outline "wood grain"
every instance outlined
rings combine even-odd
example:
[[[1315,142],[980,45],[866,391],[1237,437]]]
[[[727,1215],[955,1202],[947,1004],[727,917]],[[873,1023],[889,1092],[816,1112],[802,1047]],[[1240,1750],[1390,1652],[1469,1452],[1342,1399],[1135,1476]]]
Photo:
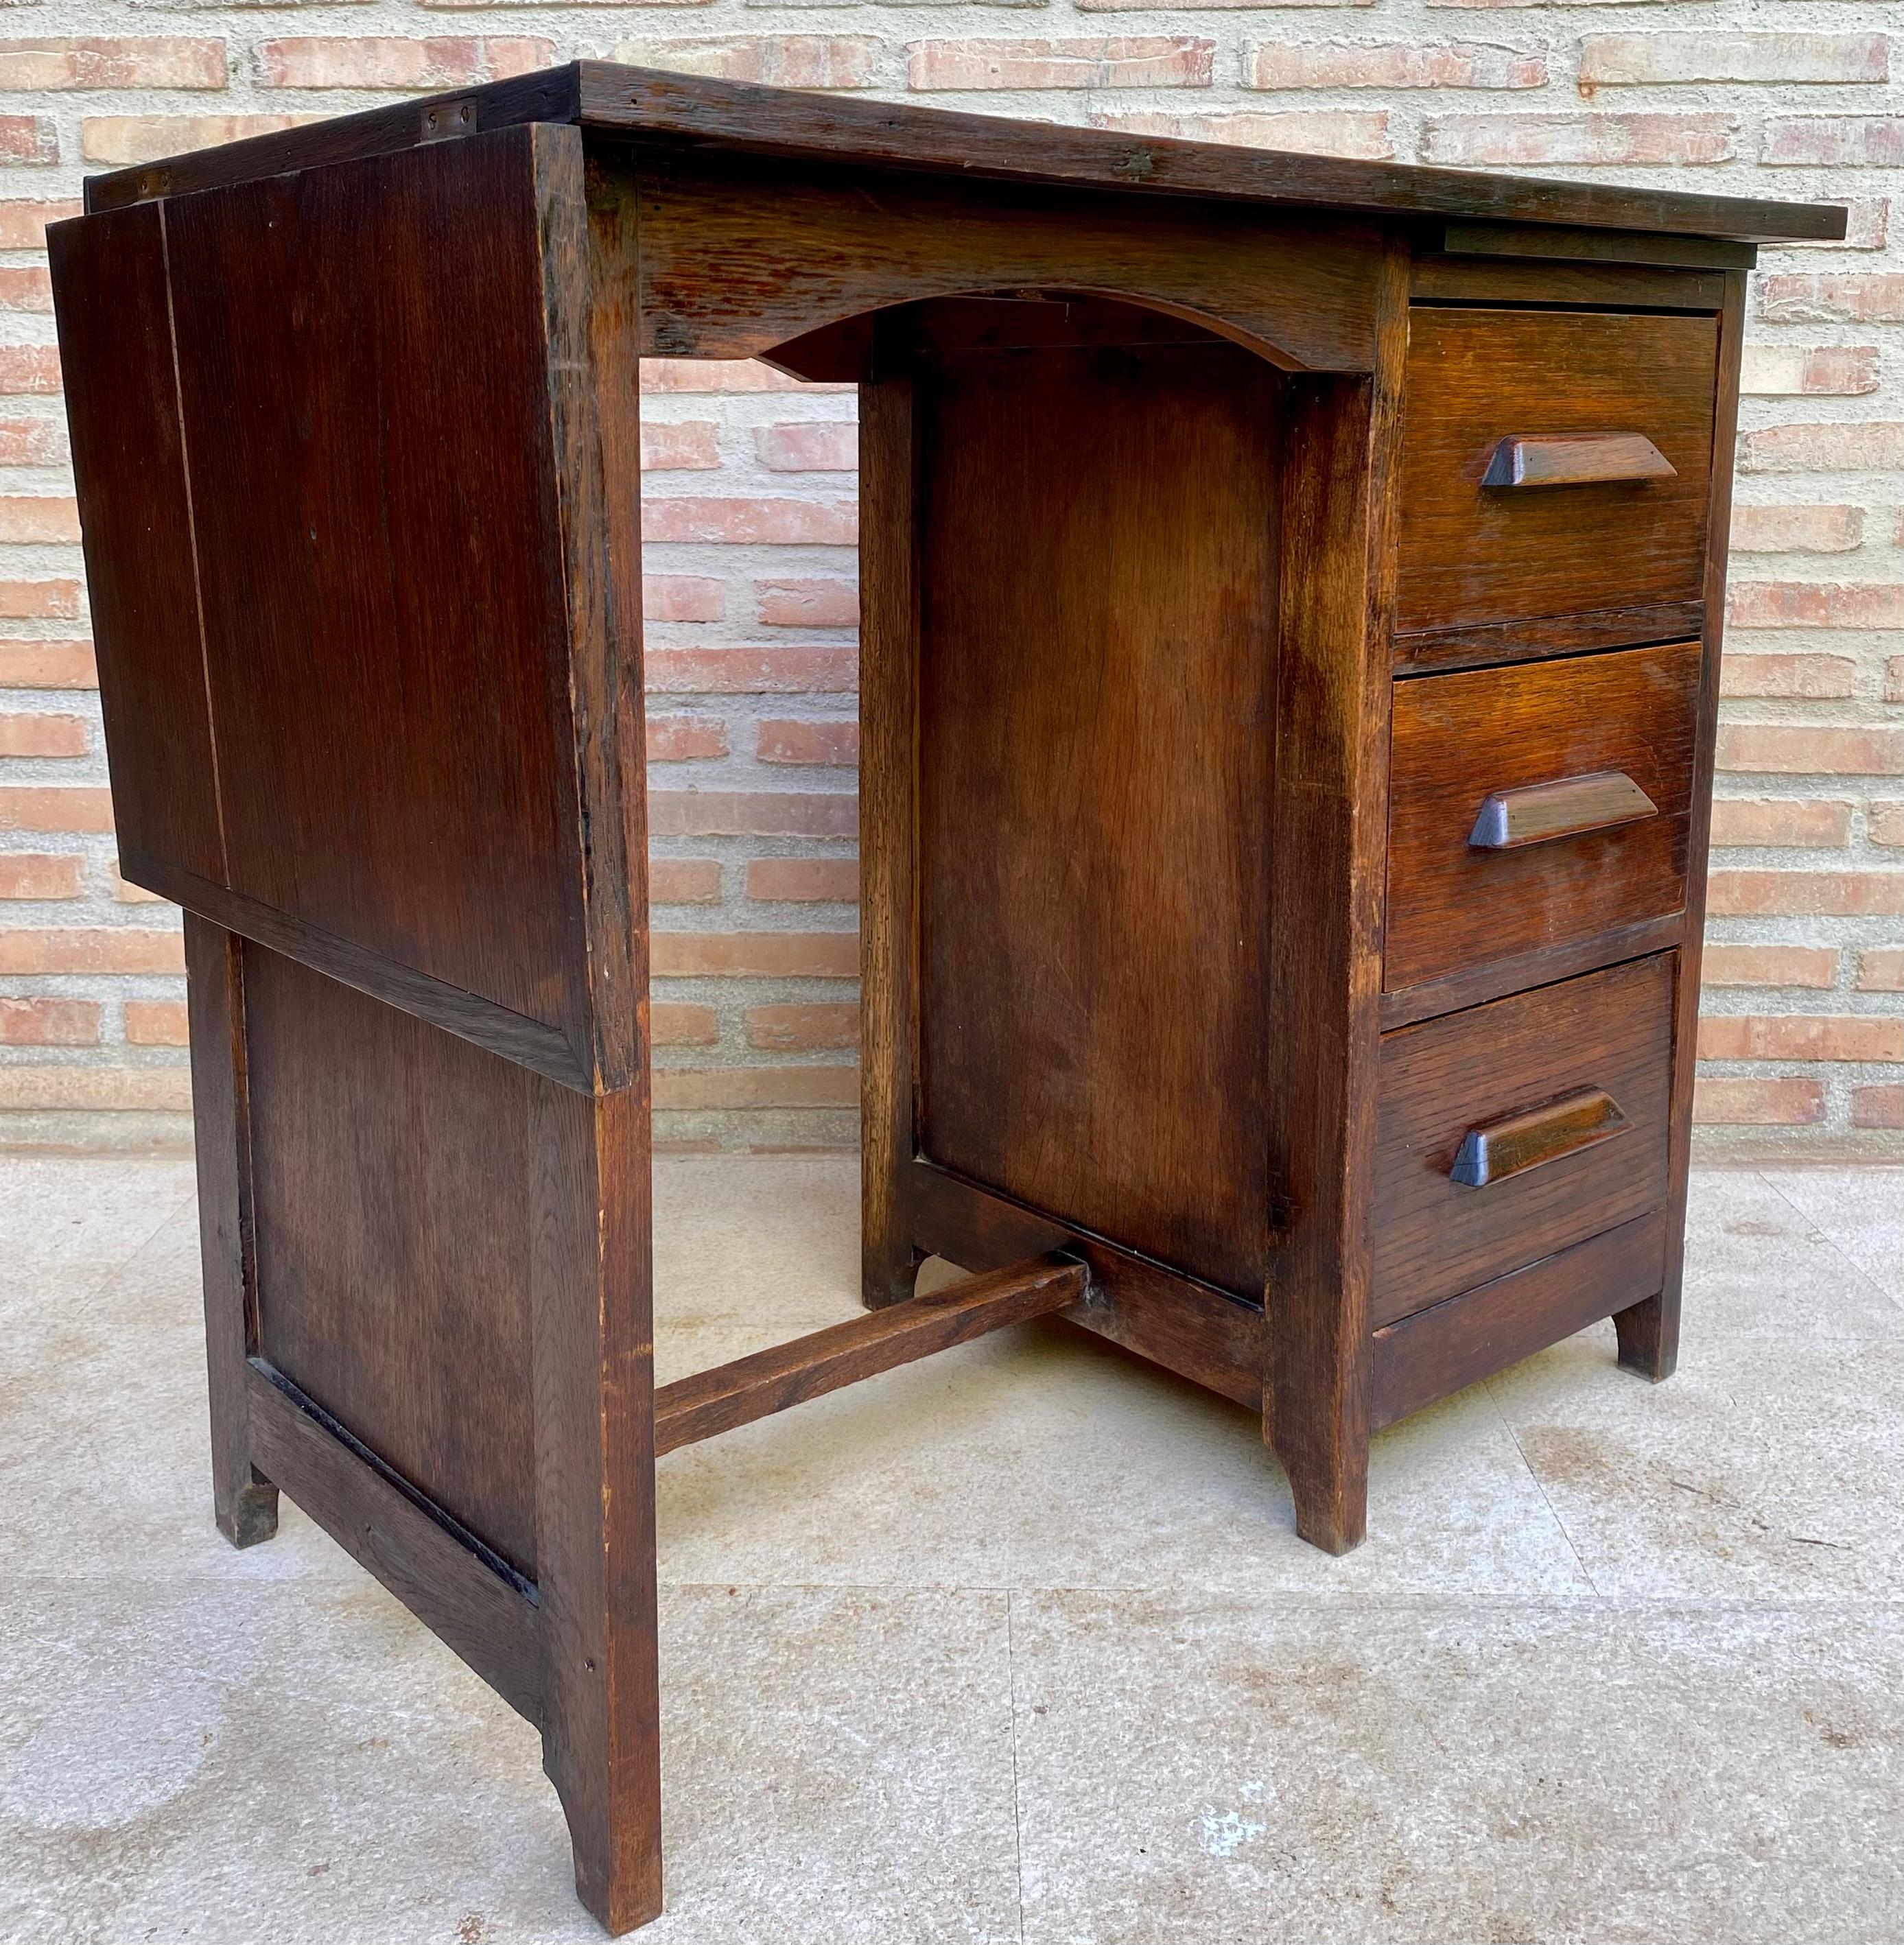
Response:
[[[1412,319],[1403,473],[1397,630],[1407,632],[1702,598],[1717,344],[1717,319],[1708,316],[1417,308]],[[1676,468],[1677,478],[1519,494],[1485,489],[1481,481],[1501,439],[1512,434],[1569,435],[1609,430],[1643,433]]]
[[[1457,1151],[1449,1177],[1461,1186],[1483,1190],[1535,1168],[1572,1156],[1627,1131],[1631,1124],[1612,1096],[1600,1088],[1580,1091],[1469,1130]]]
[[[1269,870],[1279,381],[1267,364],[1214,340],[1201,347],[950,355],[921,375],[920,805],[921,1154],[1011,1198],[1242,1295],[1259,1295],[1266,1268],[1269,1207],[1263,883]]]
[[[1693,790],[1693,762],[1702,652],[1698,643],[1683,643],[1428,677],[1396,685],[1393,708],[1384,989],[1394,993],[1501,959],[1578,941],[1680,911],[1686,897]],[[1504,849],[1474,843],[1477,818],[1490,798],[1615,770],[1625,773],[1659,810],[1657,815]]]
[[[1655,818],[1659,807],[1624,771],[1610,770],[1490,793],[1483,801],[1468,840],[1471,849],[1506,850],[1551,843]]]
[[[1674,955],[1668,952],[1387,1034],[1381,1040],[1380,1140],[1374,1192],[1375,1281],[1372,1320],[1379,1327],[1663,1205],[1666,1199]],[[1586,1089],[1603,1089],[1617,1101],[1631,1125],[1619,1137],[1477,1191],[1451,1179],[1457,1155],[1469,1131]]]
[[[1674,478],[1676,470],[1649,438],[1637,433],[1602,432],[1558,436],[1511,435],[1501,440],[1481,478],[1483,487],[1510,490]]]
[[[961,1281],[672,1383],[656,1394],[655,1449],[659,1455],[702,1440],[999,1329],[1030,1321],[1084,1299],[1088,1273],[1082,1263],[1042,1256]]]
[[[1439,236],[1439,250],[1447,255],[1535,259],[1544,263],[1586,262],[1656,265],[1699,270],[1753,267],[1757,254],[1755,243],[1698,236],[1588,229],[1529,223],[1484,223],[1456,220],[1444,223]]]
[[[1395,637],[1395,674],[1400,677],[1507,664],[1697,637],[1705,627],[1705,609],[1702,600],[1612,607],[1580,613],[1414,632]]]

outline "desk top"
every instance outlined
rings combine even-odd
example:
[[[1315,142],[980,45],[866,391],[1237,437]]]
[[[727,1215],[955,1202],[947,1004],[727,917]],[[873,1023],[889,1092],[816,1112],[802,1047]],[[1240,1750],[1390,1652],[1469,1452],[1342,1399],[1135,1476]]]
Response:
[[[645,149],[714,149],[970,178],[1396,217],[1570,227],[1752,243],[1836,240],[1844,234],[1844,208],[1526,177],[1159,138],[730,82],[584,60],[531,76],[284,131],[91,178],[85,186],[89,211],[210,188],[528,122],[574,123],[597,137]]]

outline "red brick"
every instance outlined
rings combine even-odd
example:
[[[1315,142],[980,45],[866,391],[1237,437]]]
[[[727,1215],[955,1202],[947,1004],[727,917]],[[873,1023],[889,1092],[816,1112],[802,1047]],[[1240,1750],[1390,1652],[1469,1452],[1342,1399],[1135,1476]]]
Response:
[[[79,199],[49,200],[18,199],[0,201],[0,249],[41,248],[45,246],[46,224],[82,214],[82,205]]]
[[[98,1042],[100,1009],[97,1002],[60,997],[18,998],[0,997],[0,1045],[91,1045]]]
[[[50,395],[59,393],[62,387],[60,369],[57,347],[48,344],[15,344],[0,347],[0,393],[14,396]]]
[[[60,159],[56,131],[51,122],[27,115],[0,115],[0,163],[13,162],[51,164]]]
[[[746,892],[751,899],[761,902],[855,903],[858,898],[858,863],[852,858],[757,858],[748,862]]]
[[[97,670],[90,642],[0,641],[0,688],[39,688],[62,689],[89,689],[97,688]]]
[[[849,393],[855,389],[850,383],[808,384],[758,361],[681,359],[645,359],[641,361],[641,388],[643,393],[658,395]]]
[[[1864,529],[1864,509],[1849,505],[1825,504],[1788,506],[1734,506],[1731,522],[1731,548],[1733,553],[1837,553],[1855,550],[1862,543]]]
[[[124,1005],[124,1037],[129,1043],[143,1045],[186,1046],[188,1043],[187,1010],[182,1002],[128,1000]]]
[[[11,619],[77,619],[79,610],[80,586],[77,580],[59,579],[41,581],[0,581],[0,618]]]
[[[682,694],[850,692],[857,685],[857,652],[853,647],[788,646],[693,649],[661,646],[648,649],[644,658],[646,686],[650,692]]]
[[[770,720],[758,726],[757,754],[760,760],[768,763],[841,767],[856,767],[859,761],[859,735],[857,721]]]
[[[1705,947],[1702,966],[1702,984],[1714,987],[1785,988],[1829,989],[1836,979],[1838,954],[1835,948],[1708,943]]]
[[[749,1045],[764,1050],[785,1051],[857,1047],[859,1034],[859,1008],[856,1003],[810,1003],[767,1005],[747,1009],[745,1016],[745,1035]]]
[[[857,507],[853,501],[671,495],[644,501],[642,519],[644,539],[651,541],[702,542],[737,544],[852,545],[857,541]]]
[[[671,762],[718,757],[729,754],[726,725],[724,721],[684,716],[650,717],[646,723],[646,757],[650,762]]]
[[[55,785],[0,788],[0,831],[70,833],[102,833],[113,829],[110,791],[101,787]]]
[[[641,427],[641,464],[643,470],[704,470],[719,468],[718,427],[712,421],[645,421]]]
[[[908,85],[917,91],[966,91],[1208,86],[1212,80],[1215,42],[1190,36],[1137,35],[1069,39],[934,39],[912,42],[908,48]]]
[[[1891,703],[1904,702],[1904,656],[1894,655],[1887,658],[1884,665],[1884,699]]]
[[[652,1042],[658,1046],[708,1045],[717,1043],[719,1037],[717,1016],[713,1006],[677,1002],[650,1002],[650,1025]]]
[[[1851,807],[1848,803],[1811,800],[1742,800],[1727,798],[1716,800],[1712,807],[1711,843],[1716,846],[1781,846],[1815,848],[1841,847],[1849,843]]]
[[[263,88],[383,90],[423,90],[461,88],[529,72],[552,64],[557,51],[553,41],[535,37],[440,37],[423,39],[316,36],[267,39],[256,50],[257,78]]]
[[[1734,629],[1800,627],[1844,628],[1893,628],[1904,624],[1904,584],[1856,583],[1733,583],[1728,594],[1727,621]]]
[[[773,793],[728,792],[711,791],[651,791],[649,803],[650,830],[655,836],[750,835],[852,837],[857,834],[857,799],[850,793],[836,791]]]
[[[1202,14],[1217,11],[1252,10],[1273,6],[1280,11],[1294,8],[1338,8],[1344,6],[1366,7],[1374,5],[1374,0],[1075,0],[1078,11],[1083,13],[1141,11],[1149,13],[1188,11]]]
[[[83,889],[84,859],[72,855],[0,852],[0,899],[29,900],[57,900],[80,897]]]
[[[191,1108],[190,1071],[182,1064],[163,1068],[106,1068],[69,1065],[42,1067],[12,1065],[0,1068],[0,1108],[134,1111],[184,1112]]]
[[[643,618],[650,621],[691,623],[720,621],[725,615],[725,584],[712,578],[677,575],[646,575],[643,577]]]
[[[859,617],[859,593],[856,583],[834,578],[762,581],[757,584],[759,619],[764,626],[815,627],[856,627]]]
[[[1600,85],[1657,85],[1690,82],[1844,83],[1883,82],[1887,77],[1887,45],[1882,34],[1801,32],[1734,32],[1708,30],[1589,34],[1582,39],[1579,78],[1583,93]]]
[[[80,536],[76,501],[69,496],[35,495],[0,497],[0,542],[23,544],[77,544]]]
[[[1904,992],[1904,946],[1864,949],[1858,956],[1856,986],[1860,991]]]
[[[649,864],[649,894],[651,902],[659,905],[719,904],[721,895],[721,867],[717,860],[650,858]]]
[[[776,424],[756,428],[755,436],[757,456],[762,467],[774,471],[853,471],[856,470],[858,427],[854,421],[828,421]]]
[[[1857,396],[1876,392],[1881,382],[1881,359],[1875,346],[1809,347],[1776,345],[1748,345],[1743,348],[1740,389],[1747,395],[1761,396]]]
[[[50,313],[53,309],[50,274],[43,266],[0,267],[0,310],[39,313]]]
[[[19,466],[63,463],[66,455],[63,425],[51,418],[0,420],[0,465]]]
[[[165,902],[160,895],[125,879],[121,874],[116,861],[109,861],[107,869],[112,895],[116,902],[123,905],[157,904]]]
[[[727,1108],[855,1107],[859,1101],[857,1068],[791,1065],[767,1068],[656,1069],[653,1079],[654,1107],[661,1111]]]
[[[1889,1130],[1904,1129],[1904,1084],[1886,1083],[1853,1087],[1851,1096],[1851,1120],[1855,1129]]]
[[[121,974],[178,974],[184,971],[182,934],[176,930],[122,926],[110,927],[0,930],[0,972],[8,975]]]
[[[849,979],[857,976],[859,942],[857,932],[652,933],[651,970],[659,978],[705,976]],[[0,932],[0,942],[9,936]]]
[[[1739,465],[1743,472],[1893,473],[1904,468],[1904,421],[1779,425],[1747,433],[1740,441]]]
[[[1701,1059],[1872,1062],[1904,1059],[1904,1020],[1861,1016],[1726,1016],[1704,1017],[1699,1024],[1698,1052]]]
[[[1396,153],[1386,110],[1316,109],[1215,111],[1181,114],[1152,111],[1092,113],[1089,125],[1140,137],[1189,139],[1371,160],[1392,160]]]
[[[85,754],[87,747],[87,725],[83,719],[75,716],[48,714],[0,714],[0,757],[69,757]]]
[[[1871,843],[1888,849],[1904,846],[1904,803],[1869,803],[1866,806],[1867,833]]]
[[[0,39],[0,88],[29,91],[156,88],[193,90],[223,89],[227,79],[225,44],[220,39],[171,37]]]
[[[1422,159],[1430,162],[1462,166],[1506,167],[1689,165],[1716,164],[1734,159],[1739,119],[1720,113],[1454,115],[1430,117],[1424,125]]]
[[[1829,322],[1890,323],[1904,322],[1904,273],[1826,273],[1763,276],[1756,283],[1756,312],[1761,321],[1781,324]]]
[[[234,114],[176,116],[156,114],[88,116],[82,125],[82,150],[85,160],[114,166],[126,166],[301,125],[323,117],[315,114]]]
[[[1758,1125],[1798,1126],[1819,1123],[1825,1117],[1822,1083],[1810,1079],[1723,1079],[1702,1077],[1696,1083],[1693,1112],[1695,1123],[1706,1125]]]
[[[1722,663],[1722,693],[1727,696],[1815,700],[1850,698],[1855,692],[1857,664],[1847,657],[1823,655],[1728,653]]]
[[[1904,729],[1735,723],[1722,725],[1718,731],[1717,763],[1720,771],[1794,775],[1893,775],[1904,769]]]
[[[881,42],[870,36],[770,34],[715,39],[663,39],[626,41],[616,46],[615,57],[619,61],[731,80],[804,89],[856,88],[869,85]]]
[[[1309,87],[1403,88],[1533,88],[1544,85],[1548,76],[1546,60],[1541,54],[1502,46],[1452,44],[1365,43],[1297,44],[1278,41],[1257,43],[1244,51],[1244,85],[1267,90]]]
[[[1708,911],[1711,917],[1904,916],[1904,872],[1816,872],[1792,870],[1714,870],[1708,880]]]
[[[1894,167],[1904,165],[1904,117],[1843,116],[1801,117],[1772,120],[1766,125],[1761,159],[1766,164],[1844,167]]]

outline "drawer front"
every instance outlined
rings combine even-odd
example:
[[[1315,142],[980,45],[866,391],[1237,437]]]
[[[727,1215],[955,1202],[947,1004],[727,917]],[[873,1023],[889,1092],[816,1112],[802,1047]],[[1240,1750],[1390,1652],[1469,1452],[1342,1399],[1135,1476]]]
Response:
[[[1396,685],[1392,731],[1390,843],[1384,985],[1390,992],[1518,954],[1573,942],[1683,908],[1687,868],[1701,645],[1689,643],[1407,680]]]
[[[1372,1323],[1378,1327],[1657,1208],[1666,1197],[1675,954],[1665,953],[1402,1029],[1383,1037],[1380,1067]]]
[[[1401,472],[1397,632],[1440,630],[1642,605],[1696,601],[1701,596],[1719,335],[1716,317],[1417,307],[1412,313]]]

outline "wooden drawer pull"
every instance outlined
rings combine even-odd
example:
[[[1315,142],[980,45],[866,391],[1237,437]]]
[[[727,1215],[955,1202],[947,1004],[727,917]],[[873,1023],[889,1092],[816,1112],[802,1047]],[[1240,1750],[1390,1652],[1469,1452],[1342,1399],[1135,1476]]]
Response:
[[[1492,793],[1484,799],[1468,840],[1472,848],[1497,850],[1515,849],[1651,818],[1659,815],[1657,806],[1637,784],[1623,772],[1612,770]]]
[[[1597,1145],[1622,1132],[1628,1126],[1627,1117],[1609,1094],[1599,1089],[1584,1091],[1469,1131],[1463,1139],[1450,1175],[1455,1184],[1478,1188]]]
[[[1551,436],[1513,435],[1503,438],[1495,447],[1481,482],[1486,488],[1524,488],[1675,478],[1677,470],[1648,437],[1636,433],[1595,433]]]

